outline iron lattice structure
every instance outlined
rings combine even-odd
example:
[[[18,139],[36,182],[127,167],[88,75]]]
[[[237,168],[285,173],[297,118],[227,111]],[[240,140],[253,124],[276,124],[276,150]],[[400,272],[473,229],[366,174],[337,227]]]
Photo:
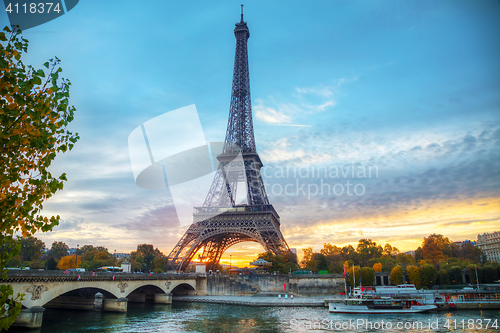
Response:
[[[240,22],[235,24],[236,46],[229,117],[226,135],[222,153],[217,157],[219,165],[208,194],[202,207],[194,207],[193,223],[176,245],[168,257],[170,266],[178,271],[184,271],[198,251],[203,250],[202,261],[208,264],[208,268],[213,269],[219,264],[222,254],[231,246],[238,243],[248,241],[259,242],[265,249],[277,255],[289,252],[289,248],[280,230],[280,218],[273,206],[269,203],[260,171],[263,165],[256,151],[251,108],[247,41],[250,35],[249,30],[242,13]],[[246,189],[246,204],[236,204],[238,183]]]

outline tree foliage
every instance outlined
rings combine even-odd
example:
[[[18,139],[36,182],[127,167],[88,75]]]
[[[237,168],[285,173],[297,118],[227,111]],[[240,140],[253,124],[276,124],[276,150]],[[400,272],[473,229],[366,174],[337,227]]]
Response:
[[[434,265],[426,264],[425,265],[421,265],[419,268],[420,281],[420,285],[429,289],[432,288],[433,285],[437,284],[437,271]]]
[[[60,258],[67,255],[69,248],[64,242],[58,241],[60,242],[54,241],[56,242],[53,242],[50,250],[50,254],[54,259],[59,260],[60,260]]]
[[[286,274],[292,271],[299,269],[299,267],[296,261],[295,255],[293,253],[289,252],[285,254],[279,255],[275,255],[269,251],[268,252],[262,253],[258,255],[258,258],[265,260],[272,263],[272,265],[265,267],[266,270],[272,272],[277,271],[283,274]]]
[[[61,258],[62,259],[58,262],[57,267],[61,270],[73,269],[81,267],[82,261],[82,257],[80,256],[73,255],[69,255]],[[75,264],[76,261],[76,266]]]
[[[404,282],[403,269],[401,266],[396,266],[394,267],[393,267],[390,273],[389,278],[392,284],[394,285],[398,285],[403,283]]]
[[[40,261],[42,252],[45,246],[44,242],[32,236],[28,237],[22,238],[21,243],[21,257],[23,261]]]
[[[382,263],[375,263],[373,266],[374,271],[377,272],[382,272],[382,267],[383,267]]]
[[[14,234],[19,233],[24,237],[29,237],[38,231],[47,232],[59,223],[59,216],[46,217],[41,214],[44,201],[63,188],[63,181],[67,180],[64,173],[54,178],[47,169],[57,154],[72,149],[73,145],[78,139],[78,135],[67,131],[66,127],[73,119],[75,108],[69,105],[69,93],[70,81],[58,78],[62,70],[59,66],[60,60],[56,57],[44,64],[46,70],[34,68],[22,62],[21,57],[28,49],[28,41],[22,37],[19,28],[12,31],[7,26],[0,35],[0,166],[2,171],[0,178],[0,241],[2,248],[0,252],[0,273],[6,278],[5,265],[18,254],[21,246],[15,243]],[[11,286],[0,286],[0,304],[7,303],[7,307],[0,307],[0,330],[8,328],[20,311],[19,296],[13,295]]]
[[[154,248],[154,246],[150,244],[141,244],[137,246],[137,251],[132,251],[130,256],[132,265],[132,268],[136,268],[140,270],[152,271],[156,269],[157,264],[154,263],[155,258],[160,257],[166,257],[158,248]]]
[[[422,255],[423,259],[427,259],[432,261],[433,264],[439,261],[448,257],[447,253],[450,253],[450,242],[448,238],[440,234],[433,234],[424,238],[422,246]]]
[[[410,283],[414,284],[419,287],[421,284],[420,274],[419,267],[413,265],[409,265],[406,269],[407,276],[410,282]]]

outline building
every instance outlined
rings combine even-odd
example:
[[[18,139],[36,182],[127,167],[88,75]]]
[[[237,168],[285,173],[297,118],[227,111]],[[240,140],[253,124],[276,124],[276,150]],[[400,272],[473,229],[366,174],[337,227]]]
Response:
[[[476,246],[476,241],[465,239],[467,240],[462,241],[452,242],[455,244],[460,247],[461,247],[465,244],[471,244],[472,246]]]
[[[479,234],[477,239],[476,246],[480,248],[483,252],[486,257],[486,260],[495,262],[500,263],[500,232],[497,231],[492,233],[485,233],[481,235]]]

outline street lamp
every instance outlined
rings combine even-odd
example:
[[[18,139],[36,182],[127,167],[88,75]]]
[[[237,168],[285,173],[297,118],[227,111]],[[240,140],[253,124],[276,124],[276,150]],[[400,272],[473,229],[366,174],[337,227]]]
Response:
[[[75,271],[77,267],[77,259],[78,253],[77,253],[79,249],[79,244],[77,244],[77,248],[75,252]]]
[[[229,275],[230,273],[230,272],[232,264],[232,256],[230,253],[230,262]]]
[[[113,267],[113,271],[116,264],[116,248],[114,251],[114,256]]]

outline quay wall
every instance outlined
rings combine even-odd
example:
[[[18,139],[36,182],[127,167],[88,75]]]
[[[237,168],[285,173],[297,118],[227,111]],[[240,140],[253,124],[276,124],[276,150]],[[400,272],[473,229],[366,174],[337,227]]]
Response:
[[[314,275],[313,274],[300,276],[294,275],[241,275],[209,276],[207,279],[207,295],[243,295],[263,293],[285,293],[285,285],[287,293],[304,296],[312,296],[338,294],[344,291],[344,284],[343,275],[338,274],[320,275]]]

